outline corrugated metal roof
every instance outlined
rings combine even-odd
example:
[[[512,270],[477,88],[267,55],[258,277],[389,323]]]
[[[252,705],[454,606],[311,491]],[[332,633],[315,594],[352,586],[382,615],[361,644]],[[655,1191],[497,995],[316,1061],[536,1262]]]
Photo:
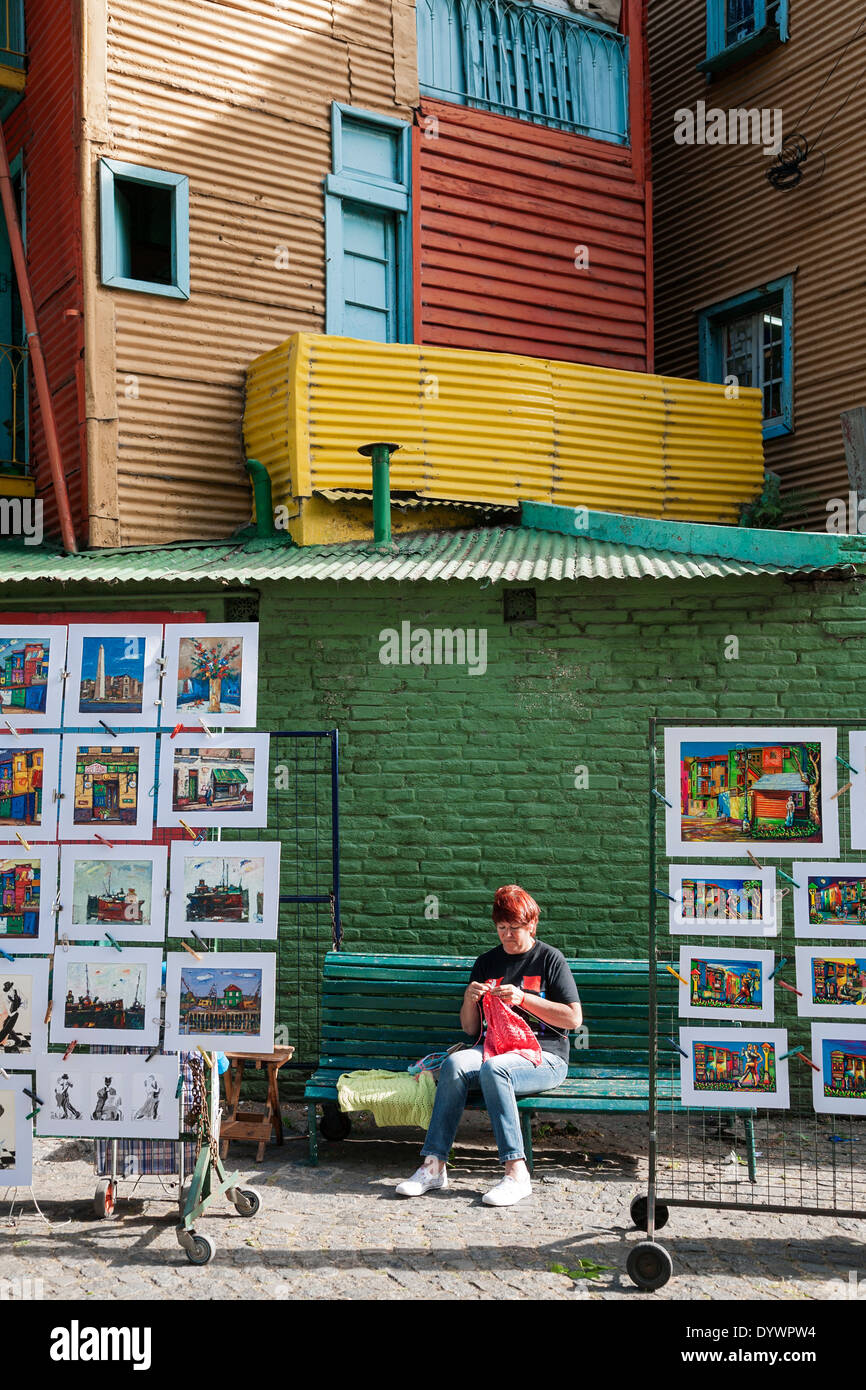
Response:
[[[0,585],[42,581],[114,583],[198,583],[237,584],[305,580],[473,580],[491,583],[592,579],[691,579],[820,572],[815,564],[774,565],[645,549],[521,527],[487,527],[400,536],[387,552],[366,541],[297,548],[283,541],[254,540],[87,552],[76,556],[50,555],[25,549],[0,552]]]
[[[789,791],[804,792],[809,790],[809,784],[805,783],[797,773],[776,773],[764,775],[752,784],[750,790],[755,791]]]

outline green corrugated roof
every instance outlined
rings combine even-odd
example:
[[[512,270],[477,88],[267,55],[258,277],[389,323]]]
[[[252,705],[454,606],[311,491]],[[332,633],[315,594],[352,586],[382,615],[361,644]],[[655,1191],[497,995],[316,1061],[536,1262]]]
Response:
[[[389,550],[379,550],[370,540],[299,548],[284,539],[180,544],[163,547],[92,551],[73,556],[46,553],[37,549],[0,550],[0,586],[52,581],[73,585],[83,583],[190,583],[255,584],[268,581],[323,580],[361,581],[477,580],[491,583],[592,579],[691,579],[812,572],[864,560],[854,547],[832,566],[815,562],[761,563],[704,554],[687,554],[516,526],[449,530],[399,536]]]

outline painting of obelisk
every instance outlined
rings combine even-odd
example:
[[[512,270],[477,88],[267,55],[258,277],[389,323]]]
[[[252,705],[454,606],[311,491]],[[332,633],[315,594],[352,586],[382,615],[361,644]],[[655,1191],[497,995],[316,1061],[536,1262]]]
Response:
[[[106,695],[105,672],[105,657],[104,644],[100,644],[98,654],[96,685],[96,700],[101,703],[105,701]]]

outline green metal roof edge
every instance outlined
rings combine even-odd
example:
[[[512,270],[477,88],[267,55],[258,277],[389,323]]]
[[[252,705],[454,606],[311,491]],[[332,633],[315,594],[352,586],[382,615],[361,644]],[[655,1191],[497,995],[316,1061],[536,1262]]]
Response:
[[[735,560],[758,565],[773,565],[797,569],[826,569],[864,561],[864,538],[827,533],[780,531],[657,519],[596,511],[580,507],[568,507],[536,501],[523,501],[521,507],[521,525],[532,529],[554,531],[565,535],[624,545],[651,552],[677,553]]]

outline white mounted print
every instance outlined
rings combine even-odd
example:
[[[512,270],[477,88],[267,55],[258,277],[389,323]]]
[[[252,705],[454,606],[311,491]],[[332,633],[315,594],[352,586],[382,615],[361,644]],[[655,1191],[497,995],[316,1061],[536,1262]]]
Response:
[[[102,1044],[120,1046],[154,1046],[159,1042],[160,1026],[162,953],[159,949],[128,946],[120,951],[110,947],[70,947],[55,953],[52,989],[53,1006],[50,1025],[52,1043],[67,1043],[74,1038],[83,1045]]]
[[[800,858],[817,854],[837,855],[839,847],[836,751],[836,730],[816,727],[729,727],[666,728],[665,744],[666,850],[669,857],[743,857],[747,850],[771,858]]]
[[[866,863],[819,862],[796,864],[796,885],[793,890],[795,937],[802,938],[866,939]]]
[[[797,987],[800,993],[797,999],[798,1014],[803,1017],[850,1018],[852,1022],[866,1025],[866,943],[849,945],[796,946],[795,950]]]
[[[772,1023],[774,1019],[774,997],[772,975],[774,964],[774,951],[728,947],[710,948],[701,945],[683,945],[679,948],[679,1013],[681,1017],[710,1018]]]
[[[24,1093],[24,1088],[33,1089],[32,1080],[22,1076],[0,1077],[0,1188],[29,1187],[32,1182],[32,1163],[33,1131],[32,1121],[26,1117],[35,1109],[34,1101]]]
[[[116,729],[158,725],[160,711],[159,698],[160,668],[158,664],[162,647],[162,625],[138,625],[127,632],[119,625],[74,625],[70,627],[68,658],[69,673],[64,721],[67,726],[97,726],[101,721]]]
[[[706,1027],[680,1029],[679,1042],[686,1055],[680,1059],[683,1104],[710,1109],[721,1108],[754,1109],[776,1108],[785,1109],[789,1107],[789,1087],[787,1053],[787,1032],[783,1029],[767,1029]]]
[[[854,731],[849,734],[849,761],[853,770],[842,769],[852,784],[850,796],[851,832],[851,845],[853,849],[866,849],[866,731]]]
[[[41,1060],[37,1067],[37,1092],[43,1103],[36,1118],[36,1133],[41,1136],[69,1136],[114,1138],[177,1139],[179,1132],[179,1101],[176,1094],[179,1074],[178,1056],[147,1059],[146,1055],[114,1055],[82,1056],[75,1052],[66,1061],[60,1053]]]
[[[32,1070],[35,1056],[47,1053],[48,1029],[45,1020],[48,1005],[49,961],[32,958],[13,961],[0,961],[0,1066],[8,1070]]]
[[[58,781],[61,737],[54,735],[13,735],[0,733],[0,842],[20,842],[19,835],[26,843],[56,839]]]
[[[866,1028],[839,1021],[835,1023],[812,1023],[811,1060],[819,1070],[812,1075],[814,1109],[816,1113],[866,1115]]]
[[[273,1052],[274,1035],[276,956],[268,953],[203,953],[199,962],[185,952],[167,954],[165,1046],[186,1051],[199,1046],[206,1051],[253,1052]]]
[[[212,737],[179,734],[176,742],[163,734],[160,752],[158,806],[157,819],[160,826],[220,827],[264,827],[268,822],[268,766],[269,734],[235,734]]]
[[[230,940],[254,939],[269,940],[277,938],[279,904],[280,842],[238,841],[196,844],[186,841],[175,841],[171,847],[171,890],[169,898],[169,936],[190,936],[194,930],[200,937]]]
[[[63,671],[65,667],[67,628],[51,625],[26,627],[0,624],[0,727],[9,723],[16,728],[38,729],[60,727],[63,699]]]
[[[133,732],[99,742],[97,735],[67,735],[64,741],[61,809],[59,839],[94,841],[97,834],[110,844],[117,840],[150,839],[153,831],[154,797],[149,794],[154,787],[155,735],[137,735]]]
[[[164,723],[174,726],[178,722],[195,727],[201,718],[210,727],[254,727],[256,722],[258,675],[258,623],[214,623],[194,625],[167,624],[165,634]]]
[[[56,846],[45,845],[18,852],[10,846],[0,847],[0,950],[12,956],[51,954],[54,948],[55,922],[54,908],[57,896],[57,877],[58,851]]]
[[[669,892],[670,896],[669,925],[671,935],[692,935],[706,933],[721,935],[754,935],[775,936],[777,932],[775,894],[776,871],[773,867],[737,866],[714,864],[669,865]]]
[[[165,937],[167,846],[122,845],[112,848],[100,845],[64,845],[61,858],[60,905],[57,935],[79,940],[97,940],[109,934],[119,941],[163,941]]]

